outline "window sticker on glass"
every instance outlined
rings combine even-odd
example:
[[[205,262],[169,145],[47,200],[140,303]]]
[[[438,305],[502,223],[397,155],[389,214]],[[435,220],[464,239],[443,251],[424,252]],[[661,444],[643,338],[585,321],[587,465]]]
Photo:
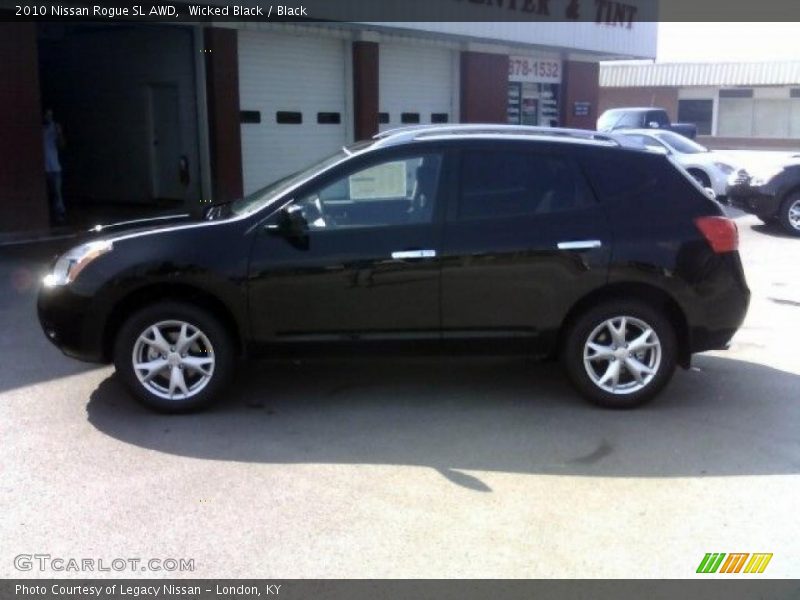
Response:
[[[350,200],[364,200],[394,198],[403,198],[407,196],[407,188],[406,165],[405,161],[397,161],[376,166],[357,173],[349,177]]]

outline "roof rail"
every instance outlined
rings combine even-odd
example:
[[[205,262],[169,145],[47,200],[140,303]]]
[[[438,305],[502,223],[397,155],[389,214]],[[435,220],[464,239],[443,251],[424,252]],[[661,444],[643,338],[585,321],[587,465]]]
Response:
[[[488,124],[456,124],[452,125],[418,125],[387,130],[375,135],[373,139],[378,142],[383,141],[395,143],[443,135],[478,135],[482,134],[547,136],[558,137],[564,137],[613,143],[619,146],[628,146],[625,140],[621,140],[617,135],[597,132],[592,130],[516,125]]]

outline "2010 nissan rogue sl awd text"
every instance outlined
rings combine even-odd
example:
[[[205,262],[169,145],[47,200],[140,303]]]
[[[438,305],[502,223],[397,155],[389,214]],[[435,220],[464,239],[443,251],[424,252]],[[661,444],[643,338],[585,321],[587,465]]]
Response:
[[[419,126],[391,131],[345,148],[329,158],[232,203],[215,206],[200,219],[152,220],[95,229],[93,236],[58,258],[45,278],[38,299],[39,319],[47,337],[67,354],[86,361],[113,362],[120,378],[140,401],[161,411],[180,412],[206,406],[228,386],[238,357],[390,352],[518,354],[560,358],[572,383],[588,399],[604,407],[629,408],[651,399],[669,382],[676,365],[688,367],[692,353],[725,348],[745,317],[750,296],[739,257],[737,227],[692,179],[666,156],[632,144],[622,136],[587,131],[492,125]]]

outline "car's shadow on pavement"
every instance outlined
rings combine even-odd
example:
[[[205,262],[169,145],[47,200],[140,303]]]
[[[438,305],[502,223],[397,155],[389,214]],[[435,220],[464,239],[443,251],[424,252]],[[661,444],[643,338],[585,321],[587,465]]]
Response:
[[[759,223],[751,225],[751,229],[756,232],[764,235],[768,235],[774,237],[780,237],[788,239],[798,239],[797,237],[787,232],[780,223],[774,221],[767,223]]]
[[[575,395],[555,364],[512,360],[445,359],[388,361],[328,361],[296,363],[256,363],[242,368],[235,386],[217,409],[195,415],[173,416],[156,414],[137,405],[114,376],[104,380],[92,395],[87,407],[89,421],[99,430],[121,441],[157,451],[201,459],[273,463],[317,463],[415,465],[434,468],[459,485],[488,491],[488,486],[462,470],[595,476],[678,477],[784,474],[800,472],[800,445],[797,434],[800,423],[800,376],[752,363],[701,355],[693,371],[680,371],[657,402],[635,411],[609,411],[591,407]]]

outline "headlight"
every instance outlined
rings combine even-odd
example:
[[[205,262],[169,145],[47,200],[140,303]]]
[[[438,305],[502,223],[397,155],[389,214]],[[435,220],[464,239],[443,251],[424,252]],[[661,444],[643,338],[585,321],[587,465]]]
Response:
[[[720,162],[713,162],[714,166],[721,171],[726,175],[729,175],[735,171],[735,167],[726,163]]]
[[[113,244],[109,241],[94,241],[73,248],[58,258],[51,273],[45,276],[43,282],[45,286],[50,287],[65,285],[75,280],[81,271],[95,259],[113,249]]]
[[[734,186],[744,182],[746,180],[750,180],[750,175],[745,169],[739,169],[741,170],[735,171],[728,176],[727,181],[728,186]]]

